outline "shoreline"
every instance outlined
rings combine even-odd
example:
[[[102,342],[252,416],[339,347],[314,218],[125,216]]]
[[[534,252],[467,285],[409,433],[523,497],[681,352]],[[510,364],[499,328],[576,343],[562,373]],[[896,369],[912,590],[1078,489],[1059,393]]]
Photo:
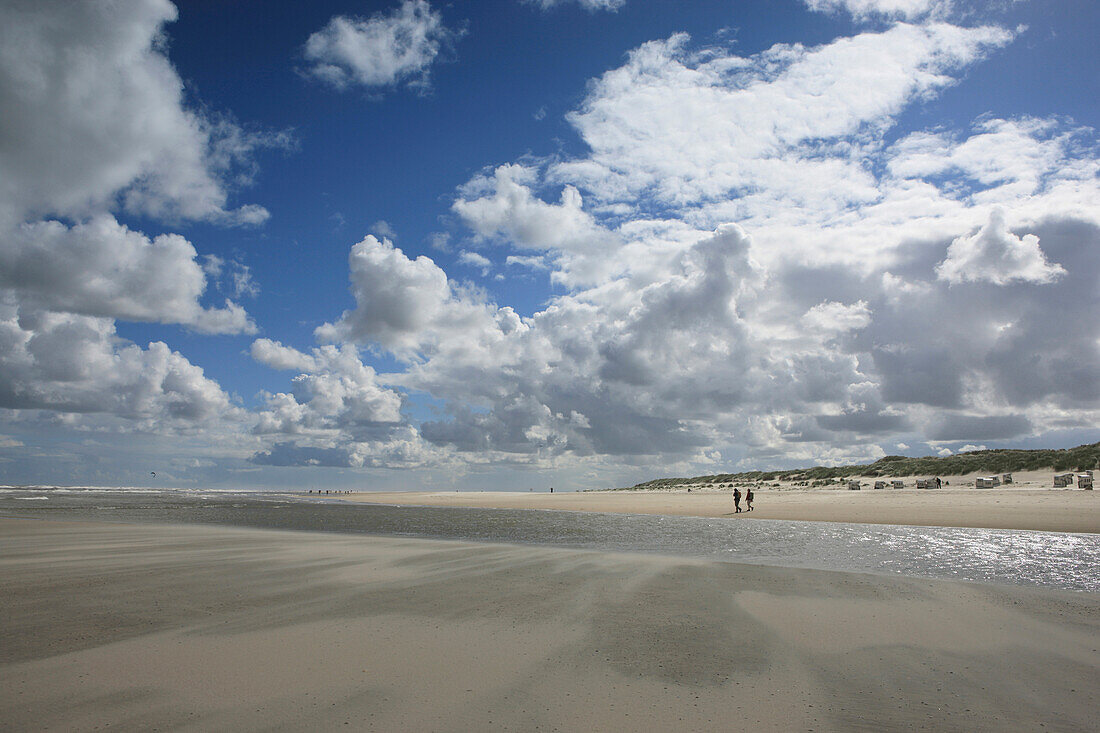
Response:
[[[577,550],[203,526],[137,525],[0,519],[0,591],[6,614],[0,653],[0,718],[16,729],[86,730],[109,725],[131,729],[244,730],[358,729],[363,730],[639,730],[709,730],[742,726],[764,731],[881,729],[1002,730],[1010,727],[1085,730],[1095,722],[1100,621],[1100,594]]]
[[[935,526],[1082,533],[1100,533],[1100,493],[1071,489],[1042,489],[1026,485],[1009,488],[975,489],[953,486],[935,490],[858,490],[783,488],[755,488],[754,511],[735,514],[731,490],[653,491],[532,492],[458,491],[362,492],[329,496],[337,501],[412,506],[553,510],[730,518],[736,520],[769,519],[919,526]]]

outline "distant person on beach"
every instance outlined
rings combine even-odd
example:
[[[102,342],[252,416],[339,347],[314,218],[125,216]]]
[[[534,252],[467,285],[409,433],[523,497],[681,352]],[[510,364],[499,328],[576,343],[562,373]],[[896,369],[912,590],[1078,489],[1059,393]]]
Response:
[[[739,488],[735,488],[733,495],[735,507],[735,513],[740,513],[742,510],[740,506],[741,494]]]
[[[745,499],[748,512],[753,510],[752,504],[754,497],[752,489],[747,489]]]

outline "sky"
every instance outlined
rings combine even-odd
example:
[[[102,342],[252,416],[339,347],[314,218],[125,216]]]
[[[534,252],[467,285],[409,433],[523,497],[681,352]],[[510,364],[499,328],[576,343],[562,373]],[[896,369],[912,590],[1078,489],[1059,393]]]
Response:
[[[256,0],[3,0],[0,14],[0,484],[303,489],[575,489],[615,487],[659,477],[873,461],[886,455],[941,455],[997,447],[1068,447],[1100,440],[1100,108],[1100,5],[1090,0],[516,0],[269,3]]]

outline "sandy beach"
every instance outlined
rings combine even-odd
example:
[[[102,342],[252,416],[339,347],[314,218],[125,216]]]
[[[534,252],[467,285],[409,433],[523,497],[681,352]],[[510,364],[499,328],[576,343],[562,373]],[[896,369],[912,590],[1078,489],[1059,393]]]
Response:
[[[0,519],[0,603],[5,621],[0,632],[0,721],[10,730],[333,730],[761,730],[765,731],[936,730],[1096,730],[1100,601],[1095,594],[719,563],[700,560],[498,545],[195,526],[117,525]]]
[[[735,515],[738,520],[768,519],[1037,530],[1046,531],[1100,533],[1100,491],[1048,488],[1050,472],[1021,473],[1013,485],[989,489],[973,489],[973,477],[946,477],[950,483],[937,490],[900,489],[872,490],[874,479],[863,478],[865,485],[860,491],[830,488],[805,488],[786,483],[755,488],[754,512]],[[699,484],[689,493],[687,487],[661,491],[519,492],[472,491],[393,492],[364,492],[334,497],[344,500],[382,504],[610,512],[715,517],[733,516],[732,489],[718,490]]]

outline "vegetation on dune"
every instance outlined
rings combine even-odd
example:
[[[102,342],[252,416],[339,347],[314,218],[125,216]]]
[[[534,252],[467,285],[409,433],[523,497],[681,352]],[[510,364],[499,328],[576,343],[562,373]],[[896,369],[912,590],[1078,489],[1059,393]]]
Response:
[[[854,476],[881,477],[934,476],[964,475],[974,473],[995,474],[1048,469],[1055,472],[1092,470],[1100,464],[1100,442],[1067,449],[1041,449],[1037,450],[1007,449],[981,450],[943,457],[931,456],[920,457],[886,456],[871,464],[866,464],[769,471],[751,471],[684,478],[662,478],[638,484],[626,490],[673,488],[684,485],[713,484],[717,488],[734,483],[754,483],[784,481],[807,482],[807,485],[819,486]]]

